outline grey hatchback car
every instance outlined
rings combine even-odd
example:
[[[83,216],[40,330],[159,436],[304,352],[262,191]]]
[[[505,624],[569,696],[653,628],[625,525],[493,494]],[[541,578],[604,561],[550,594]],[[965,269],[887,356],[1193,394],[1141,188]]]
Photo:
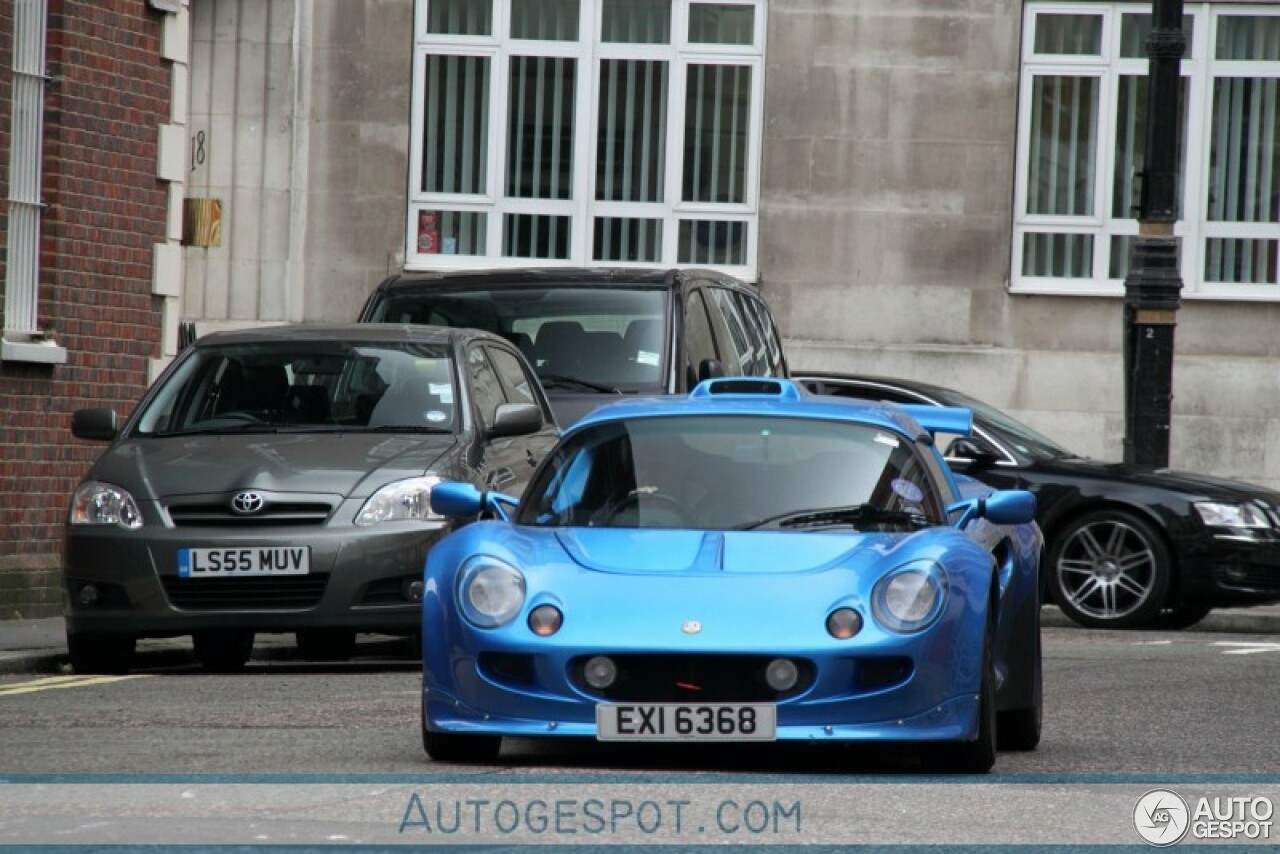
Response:
[[[130,668],[138,638],[191,635],[197,660],[209,671],[235,670],[246,664],[257,632],[295,632],[301,658],[333,661],[351,656],[358,631],[410,635],[419,630],[424,557],[450,524],[429,509],[430,489],[441,481],[461,481],[518,495],[560,432],[533,371],[515,346],[498,336],[471,329],[362,324],[337,326],[283,326],[209,334],[184,351],[155,383],[121,429],[111,409],[82,409],[73,414],[72,431],[79,438],[112,441],[73,494],[63,561],[68,650],[77,672],[122,672]]]

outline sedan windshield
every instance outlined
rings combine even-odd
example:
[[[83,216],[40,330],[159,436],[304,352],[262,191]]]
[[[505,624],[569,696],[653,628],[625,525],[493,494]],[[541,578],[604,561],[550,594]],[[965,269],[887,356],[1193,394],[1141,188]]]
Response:
[[[421,290],[392,294],[375,306],[369,320],[376,322],[410,323],[477,328],[503,335],[522,349],[547,389],[612,393],[662,391],[666,368],[665,324],[667,295],[666,289],[615,286],[603,287],[560,286],[469,290],[451,289]]]
[[[257,433],[315,431],[453,432],[455,420],[455,386],[453,362],[444,346],[404,342],[353,345],[339,340],[310,340],[193,347],[157,389],[140,415],[135,434],[156,436],[207,433]]]
[[[530,487],[517,521],[528,525],[626,528],[651,527],[714,530],[846,530],[903,531],[941,522],[941,505],[918,449],[902,436],[865,424],[780,417],[724,415],[641,418],[590,427],[568,439]]]

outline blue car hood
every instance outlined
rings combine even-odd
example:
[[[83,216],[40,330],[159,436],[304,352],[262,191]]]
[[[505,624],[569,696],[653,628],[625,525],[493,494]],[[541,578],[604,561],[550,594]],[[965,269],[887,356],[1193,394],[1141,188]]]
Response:
[[[904,537],[900,534],[867,534],[851,532],[733,532],[682,530],[569,528],[557,530],[554,535],[568,557],[582,567],[596,571],[632,574],[769,573],[807,572],[838,564],[849,566],[877,561]]]

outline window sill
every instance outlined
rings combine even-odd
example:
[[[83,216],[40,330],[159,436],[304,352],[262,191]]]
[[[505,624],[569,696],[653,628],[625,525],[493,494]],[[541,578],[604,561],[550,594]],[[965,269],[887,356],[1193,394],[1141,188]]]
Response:
[[[67,350],[51,340],[40,342],[20,342],[5,340],[0,345],[0,361],[7,362],[20,362],[50,364],[66,364],[68,355]]]

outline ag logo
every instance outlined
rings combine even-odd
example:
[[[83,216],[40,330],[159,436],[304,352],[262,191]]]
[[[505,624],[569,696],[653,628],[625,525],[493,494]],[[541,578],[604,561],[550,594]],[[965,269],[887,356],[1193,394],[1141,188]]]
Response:
[[[1148,844],[1159,847],[1170,846],[1180,841],[1187,833],[1190,815],[1188,807],[1183,798],[1172,791],[1161,789],[1155,789],[1143,795],[1135,804],[1133,820],[1137,832]]]

